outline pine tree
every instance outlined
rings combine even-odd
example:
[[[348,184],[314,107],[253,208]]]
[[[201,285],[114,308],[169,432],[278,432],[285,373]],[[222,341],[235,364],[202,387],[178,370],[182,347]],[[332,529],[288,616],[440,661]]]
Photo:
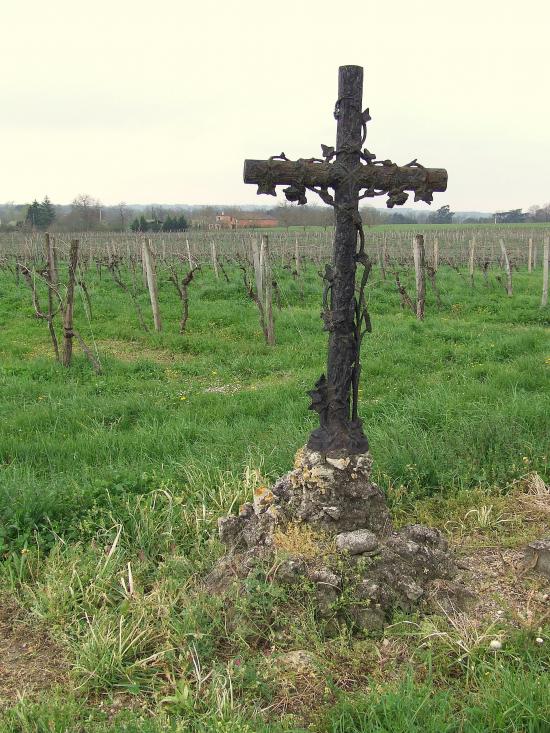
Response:
[[[186,231],[188,227],[188,224],[186,219],[184,215],[182,214],[177,220],[175,228],[176,231]]]
[[[39,214],[40,218],[40,222],[39,226],[48,227],[55,220],[56,216],[55,209],[48,196],[46,195],[40,205],[40,210]]]
[[[25,219],[25,222],[35,228],[47,228],[54,220],[56,216],[54,207],[48,197],[46,196],[41,204],[35,199],[28,208]]]
[[[25,222],[29,224],[33,227],[39,226],[40,218],[40,205],[36,199],[28,207],[26,215]]]

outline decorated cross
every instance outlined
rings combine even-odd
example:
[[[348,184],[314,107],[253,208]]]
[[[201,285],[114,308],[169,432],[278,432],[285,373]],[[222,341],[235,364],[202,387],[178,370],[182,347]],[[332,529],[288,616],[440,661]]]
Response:
[[[351,454],[367,452],[368,444],[358,414],[358,392],[360,372],[360,346],[365,333],[371,329],[364,293],[371,266],[365,247],[365,242],[358,206],[361,199],[386,195],[388,208],[406,203],[409,191],[415,192],[415,201],[431,202],[435,191],[446,191],[447,170],[425,168],[415,160],[402,167],[389,160],[378,160],[364,145],[366,138],[366,124],[370,120],[369,109],[362,111],[363,68],[358,66],[341,66],[339,70],[338,95],[334,113],[337,124],[336,147],[322,145],[322,157],[291,161],[282,153],[267,160],[246,160],[244,166],[244,182],[258,184],[258,194],[276,195],[276,185],[286,185],[284,193],[288,201],[306,204],[306,190],[314,192],[326,203],[334,206],[336,223],[332,264],[326,266],[322,316],[329,335],[327,375],[322,375],[311,392],[312,404],[310,408],[320,413],[320,425],[310,436],[307,447],[325,454],[339,452]],[[364,268],[360,283],[356,288],[356,270],[358,262]]]

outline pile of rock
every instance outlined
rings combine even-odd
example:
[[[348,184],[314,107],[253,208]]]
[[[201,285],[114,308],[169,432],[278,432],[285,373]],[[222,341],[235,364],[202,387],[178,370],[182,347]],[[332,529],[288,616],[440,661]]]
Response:
[[[369,454],[325,456],[305,448],[298,453],[294,469],[280,479],[270,488],[257,489],[252,503],[242,505],[238,514],[219,519],[219,536],[229,551],[209,578],[211,587],[223,587],[236,578],[245,578],[259,561],[277,558],[275,579],[282,583],[295,583],[305,579],[315,584],[319,616],[340,621],[342,614],[358,628],[368,630],[382,627],[396,607],[406,610],[442,603],[447,608],[468,598],[467,590],[453,580],[457,574],[457,568],[446,541],[439,531],[416,524],[394,530],[384,493],[370,480],[371,460]],[[280,539],[290,526],[314,531],[319,541],[319,552],[302,552],[299,541],[292,551],[282,550]],[[345,592],[346,604],[338,603]]]

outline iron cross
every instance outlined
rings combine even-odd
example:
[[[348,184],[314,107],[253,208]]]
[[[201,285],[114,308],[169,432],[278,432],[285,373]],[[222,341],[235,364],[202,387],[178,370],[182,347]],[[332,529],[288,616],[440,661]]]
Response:
[[[426,168],[414,160],[401,167],[388,160],[379,160],[363,146],[366,139],[366,124],[370,120],[369,109],[362,111],[363,67],[353,66],[339,67],[338,96],[334,112],[337,123],[336,148],[322,145],[322,157],[291,161],[282,153],[267,160],[244,160],[244,182],[258,184],[258,194],[276,195],[276,185],[286,185],[284,192],[288,201],[307,204],[306,191],[311,190],[335,208],[335,231],[332,264],[326,267],[323,317],[329,336],[327,370],[309,393],[312,399],[311,408],[320,414],[320,426],[309,436],[308,447],[326,454],[350,454],[367,452],[368,444],[358,413],[358,391],[360,372],[360,347],[363,334],[371,329],[363,291],[372,265],[363,245],[364,238],[359,211],[359,200],[387,194],[387,207],[402,205],[408,200],[408,191],[415,192],[415,201],[432,202],[433,192],[446,191],[447,170]],[[364,266],[363,277],[356,289],[356,270],[358,262]]]

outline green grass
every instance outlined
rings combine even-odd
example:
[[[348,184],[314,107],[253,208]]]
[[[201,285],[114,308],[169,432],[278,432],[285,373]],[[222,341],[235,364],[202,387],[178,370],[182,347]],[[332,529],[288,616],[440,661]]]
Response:
[[[46,327],[33,318],[28,290],[3,275],[0,326],[2,330],[0,428],[0,509],[5,521],[5,542],[20,544],[37,528],[52,525],[58,534],[69,535],[85,512],[107,493],[140,493],[163,483],[192,502],[215,490],[220,472],[240,475],[246,465],[259,466],[270,477],[284,471],[316,422],[305,394],[324,369],[325,336],[319,327],[319,279],[312,268],[306,273],[304,302],[290,276],[279,277],[285,308],[276,314],[277,345],[273,350],[263,344],[254,305],[246,299],[236,271],[229,284],[205,274],[192,284],[188,333],[177,335],[178,304],[169,284],[161,279],[160,296],[166,330],[160,334],[140,332],[130,303],[104,273],[101,283],[89,277],[94,319],[88,324],[79,302],[78,325],[88,342],[98,341],[105,374],[97,377],[77,348],[74,366],[68,372],[52,360]],[[430,299],[424,324],[399,309],[392,283],[374,280],[369,295],[374,331],[365,341],[361,391],[361,411],[372,448],[377,479],[385,486],[405,484],[411,499],[478,486],[506,485],[521,473],[525,455],[533,469],[544,475],[547,468],[548,385],[550,344],[544,326],[549,314],[538,307],[540,276],[521,273],[515,277],[516,296],[509,300],[500,286],[468,288],[455,272],[444,272],[440,279],[446,306],[438,313]],[[199,491],[187,483],[186,472],[191,466],[209,477]],[[229,393],[205,391],[224,387]],[[106,340],[111,352],[101,349]],[[120,349],[125,360],[115,358]]]
[[[88,321],[79,295],[76,311],[77,326],[90,345],[96,342],[104,371],[97,377],[76,346],[74,364],[68,371],[52,360],[45,324],[34,319],[27,287],[0,271],[0,502],[3,585],[38,623],[48,627],[70,659],[70,687],[13,705],[0,724],[3,731],[240,731],[318,730],[326,733],[446,731],[532,731],[550,730],[546,656],[534,647],[533,636],[507,633],[506,653],[497,656],[476,642],[466,660],[457,648],[441,645],[424,653],[413,636],[407,643],[418,649],[416,661],[386,680],[374,677],[375,641],[340,638],[327,642],[314,620],[311,588],[288,597],[260,577],[251,580],[247,593],[222,601],[197,591],[198,582],[221,552],[215,536],[216,517],[249,495],[256,481],[284,473],[315,423],[305,394],[323,370],[326,341],[319,316],[320,280],[313,265],[305,270],[302,290],[287,271],[276,271],[284,307],[275,313],[277,346],[263,344],[255,307],[245,296],[238,270],[228,269],[230,283],[204,271],[190,287],[190,316],[186,335],[178,335],[179,306],[172,286],[161,269],[159,294],[165,330],[160,334],[140,332],[131,303],[106,273],[86,272],[94,316]],[[376,479],[387,492],[395,512],[410,522],[427,510],[444,518],[450,510],[464,517],[468,496],[501,497],[528,470],[548,478],[548,417],[550,413],[548,311],[540,308],[541,271],[515,273],[513,298],[492,278],[486,288],[480,275],[473,289],[456,271],[442,269],[438,276],[444,304],[438,311],[429,292],[425,323],[402,311],[393,284],[372,273],[368,296],[374,332],[365,339],[360,409],[371,445]],[[265,655],[268,650],[311,649],[330,660],[313,716],[262,713],[282,697]],[[357,666],[357,656],[366,666],[353,669],[353,691],[338,685],[341,666]],[[122,694],[127,712],[105,713],[105,706]],[[141,292],[142,305],[149,318],[147,295]],[[410,273],[402,279],[412,293]]]

